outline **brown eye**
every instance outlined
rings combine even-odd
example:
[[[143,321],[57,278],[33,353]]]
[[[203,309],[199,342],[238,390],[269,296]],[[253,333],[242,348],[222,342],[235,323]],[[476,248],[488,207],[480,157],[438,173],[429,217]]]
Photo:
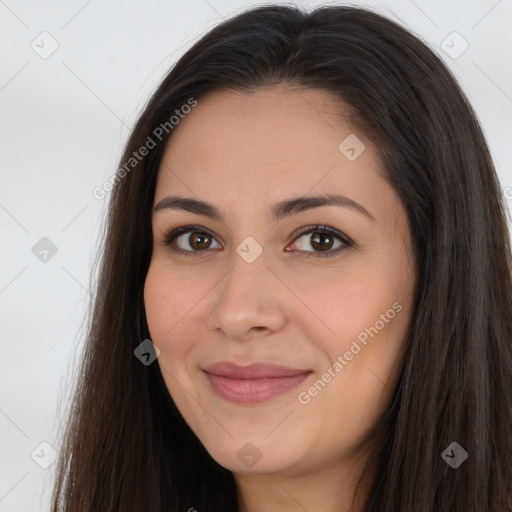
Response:
[[[214,239],[209,233],[193,231],[195,232],[188,231],[176,237],[176,243],[179,249],[186,251],[199,251],[204,250],[210,248]]]
[[[331,234],[318,233],[314,233],[310,240],[311,246],[317,250],[322,251],[330,250],[334,243],[334,238]]]
[[[339,235],[335,234],[326,229],[311,229],[311,230],[297,237],[293,245],[296,250],[315,255],[324,255],[323,254],[328,255],[336,253],[344,248],[348,247],[351,245]]]
[[[203,234],[194,232],[189,235],[188,242],[193,249],[199,250],[208,248],[211,244],[211,236]]]

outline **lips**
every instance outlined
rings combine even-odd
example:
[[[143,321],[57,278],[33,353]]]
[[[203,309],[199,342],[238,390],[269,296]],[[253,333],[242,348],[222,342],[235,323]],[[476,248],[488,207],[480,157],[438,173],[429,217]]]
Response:
[[[203,369],[214,392],[226,400],[238,403],[255,403],[267,401],[294,388],[308,377],[313,372],[308,369],[295,369],[270,363],[253,363],[244,367],[228,361],[221,361],[208,366]]]

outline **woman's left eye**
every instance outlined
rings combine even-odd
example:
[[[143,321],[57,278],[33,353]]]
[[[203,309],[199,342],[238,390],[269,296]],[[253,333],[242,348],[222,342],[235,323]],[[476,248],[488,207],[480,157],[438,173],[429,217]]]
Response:
[[[330,256],[338,253],[342,250],[353,246],[353,242],[344,234],[328,226],[319,226],[312,229],[310,228],[304,233],[296,238],[293,243],[300,251],[310,253],[311,256]],[[313,248],[315,251],[309,251],[308,248]],[[300,244],[300,239],[304,239]]]
[[[300,228],[298,236],[296,233],[292,245],[298,252],[305,253],[309,256],[332,256],[337,254],[341,251],[354,245],[352,240],[341,232],[329,226],[318,226]],[[206,249],[217,249],[222,248],[211,234],[200,226],[183,226],[172,230],[164,236],[164,244],[170,246],[172,251],[176,253],[188,256],[198,256],[202,253],[206,252]],[[188,250],[187,246],[193,248]],[[307,250],[310,248],[314,250]]]

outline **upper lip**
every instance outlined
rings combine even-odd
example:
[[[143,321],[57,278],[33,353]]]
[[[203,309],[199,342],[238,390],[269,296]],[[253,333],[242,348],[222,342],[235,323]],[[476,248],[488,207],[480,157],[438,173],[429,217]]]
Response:
[[[281,366],[273,363],[257,362],[242,366],[229,361],[220,361],[203,368],[204,371],[211,374],[236,379],[248,379],[288,377],[311,372],[309,369],[297,369]]]

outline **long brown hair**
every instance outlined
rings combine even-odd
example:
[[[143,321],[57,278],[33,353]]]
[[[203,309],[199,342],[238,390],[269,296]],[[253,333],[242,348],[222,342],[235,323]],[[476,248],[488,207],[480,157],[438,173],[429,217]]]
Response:
[[[291,7],[274,5],[251,9],[218,25],[190,48],[172,68],[146,106],[129,138],[120,167],[182,106],[221,88],[248,91],[270,84],[289,84],[331,92],[355,110],[352,119],[376,145],[388,179],[407,211],[419,277],[402,373],[390,404],[378,427],[383,441],[376,449],[377,472],[366,504],[367,512],[491,512],[512,510],[512,307],[511,258],[505,208],[491,157],[475,114],[451,73],[433,51],[397,23],[365,9],[338,6],[319,8],[309,13]],[[142,365],[133,351],[149,334],[144,310],[143,287],[152,252],[151,212],[158,169],[166,143],[173,134],[169,125],[156,146],[132,168],[117,176],[110,201],[99,278],[81,367],[60,456],[52,512],[185,511],[192,507],[201,512],[237,511],[236,489],[232,473],[215,463],[185,422],[167,392],[158,364]],[[455,441],[469,454],[456,470],[440,455]]]

